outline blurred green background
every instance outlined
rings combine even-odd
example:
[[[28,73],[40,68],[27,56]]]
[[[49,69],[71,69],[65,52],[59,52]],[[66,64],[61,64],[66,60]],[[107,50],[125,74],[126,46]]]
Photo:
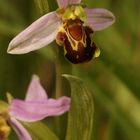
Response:
[[[12,93],[12,95],[19,98],[23,98],[26,92],[27,86],[31,78],[32,74],[37,74],[41,77],[41,82],[50,96],[54,96],[55,91],[57,91],[56,80],[56,72],[60,73],[67,73],[75,75],[81,78],[91,91],[93,93],[95,105],[95,116],[94,121],[93,136],[95,140],[140,140],[140,61],[140,7],[140,0],[116,0],[118,1],[110,0],[82,0],[87,6],[92,8],[100,7],[108,9],[112,11],[116,17],[116,22],[108,29],[95,33],[93,37],[94,41],[101,50],[101,56],[87,63],[75,65],[71,64],[64,58],[62,48],[58,47],[54,43],[46,47],[28,54],[20,55],[11,55],[6,52],[10,40],[30,24],[42,15],[49,11],[55,10],[57,7],[55,0],[48,1],[38,0],[0,0],[0,98],[6,100],[5,94],[7,91]],[[71,92],[64,89],[64,92]]]

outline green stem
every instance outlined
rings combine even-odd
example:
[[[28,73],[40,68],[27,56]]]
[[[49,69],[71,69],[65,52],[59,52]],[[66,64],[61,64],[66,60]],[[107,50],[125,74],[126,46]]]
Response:
[[[61,75],[61,69],[59,61],[59,59],[56,59],[55,63],[56,77],[56,90],[55,97],[57,98],[61,96],[62,94],[62,88],[61,90],[62,86]]]
[[[35,4],[37,8],[37,9],[41,15],[45,14],[45,13],[49,12],[50,8],[49,10],[49,5],[47,0],[34,0]]]

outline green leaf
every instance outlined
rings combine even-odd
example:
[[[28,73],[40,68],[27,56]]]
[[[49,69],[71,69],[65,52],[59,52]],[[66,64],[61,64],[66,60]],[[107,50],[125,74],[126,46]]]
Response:
[[[37,122],[33,123],[23,123],[23,124],[30,133],[33,139],[34,140],[47,140],[45,139],[50,140],[59,140],[59,138],[47,127],[44,123],[40,122]]]
[[[74,76],[68,75],[62,75],[67,78],[71,86],[71,106],[70,111],[68,117],[68,127],[66,136],[66,140],[91,140],[92,132],[93,120],[94,108],[92,95],[88,90],[82,81],[78,78]]]

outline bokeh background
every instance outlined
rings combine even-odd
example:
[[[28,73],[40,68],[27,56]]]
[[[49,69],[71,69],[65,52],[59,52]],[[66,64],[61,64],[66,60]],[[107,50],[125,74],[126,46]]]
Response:
[[[6,52],[10,40],[30,24],[42,15],[57,8],[57,5],[55,0],[16,0],[0,0],[0,99],[6,100],[5,92],[10,92],[15,97],[20,98],[24,98],[28,84],[31,78],[32,74],[37,74],[40,76],[42,84],[50,96],[54,96],[60,85],[55,83],[58,82],[56,79],[57,74],[61,74],[66,73],[75,75],[81,78],[87,86],[93,95],[94,99],[95,109],[93,134],[94,140],[140,140],[140,6],[140,0],[116,0],[118,1],[110,0],[83,0],[83,3],[92,8],[95,7],[100,7],[108,9],[112,11],[116,17],[116,22],[110,28],[94,33],[93,40],[101,50],[101,56],[85,64],[74,65],[68,62],[64,57],[62,47],[59,47],[54,43],[37,51],[22,55],[11,55]],[[69,92],[67,88],[63,90],[65,93]],[[61,136],[63,140],[62,134]]]

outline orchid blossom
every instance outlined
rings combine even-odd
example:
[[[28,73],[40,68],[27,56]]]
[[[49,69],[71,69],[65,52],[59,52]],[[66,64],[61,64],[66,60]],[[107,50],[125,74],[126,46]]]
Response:
[[[98,31],[104,29],[108,27],[114,23],[115,19],[114,15],[109,11],[105,9],[101,8],[90,9],[88,8],[82,7],[82,5],[80,5],[81,0],[57,0],[57,1],[59,8],[55,11],[48,13],[37,20],[28,27],[23,31],[16,36],[10,43],[7,52],[13,54],[22,54],[39,49],[47,45],[53,41],[56,40],[56,42],[64,48],[64,54],[67,59],[73,63],[79,63],[88,61],[92,59],[92,57],[98,57],[100,52],[99,50],[93,42],[91,42],[91,36],[90,36],[93,32]]]
[[[64,113],[69,110],[70,106],[70,98],[65,96],[61,97],[58,99],[54,99],[48,98],[46,93],[44,89],[40,84],[39,79],[38,77],[34,75],[27,91],[26,97],[24,101],[22,100],[16,99],[12,99],[9,104],[9,105],[6,103],[2,101],[0,101],[1,106],[0,107],[0,140],[5,140],[7,136],[8,137],[10,129],[6,122],[8,122],[15,131],[17,135],[20,140],[32,140],[32,139],[30,135],[26,129],[24,127],[20,121],[27,122],[33,122],[41,120],[49,116],[55,116],[60,115]]]

